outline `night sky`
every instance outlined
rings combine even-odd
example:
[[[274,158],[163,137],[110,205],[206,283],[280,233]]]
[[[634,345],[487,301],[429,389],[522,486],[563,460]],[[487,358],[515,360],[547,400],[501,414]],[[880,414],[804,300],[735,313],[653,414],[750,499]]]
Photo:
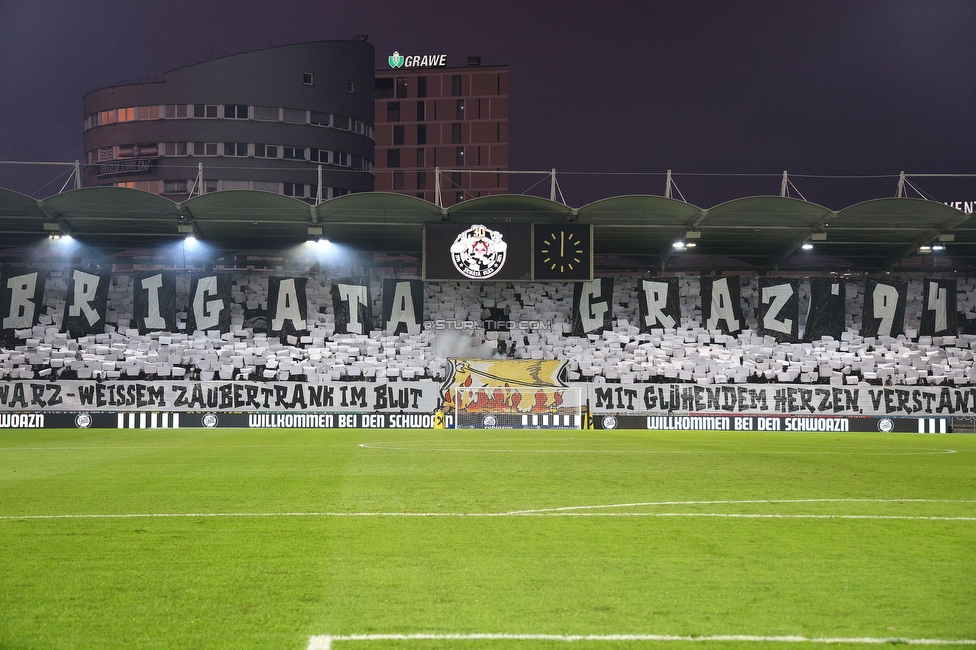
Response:
[[[483,63],[510,65],[510,170],[557,170],[564,197],[573,206],[622,193],[664,194],[664,171],[671,169],[686,200],[704,208],[741,195],[777,194],[784,169],[805,199],[836,209],[866,199],[894,195],[899,173],[976,173],[976,1],[781,1],[582,2],[468,1],[182,1],[0,0],[0,160],[69,161],[82,158],[82,96],[98,86],[145,77],[212,58],[271,46],[368,34],[381,67],[390,53],[448,53],[448,65],[463,65],[467,55],[481,55]],[[60,169],[0,166],[0,185],[42,198],[58,192],[65,179]],[[940,201],[976,199],[976,178],[950,180],[919,178],[913,181],[923,192]],[[512,190],[520,190],[536,181],[513,180]],[[825,176],[866,176],[878,178],[817,178]]]

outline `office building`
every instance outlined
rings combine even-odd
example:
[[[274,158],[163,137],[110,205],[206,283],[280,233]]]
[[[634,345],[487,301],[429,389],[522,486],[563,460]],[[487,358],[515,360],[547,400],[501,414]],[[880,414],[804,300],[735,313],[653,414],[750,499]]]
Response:
[[[435,202],[435,168],[440,168],[441,205],[446,207],[471,198],[508,192],[507,174],[493,173],[508,170],[508,65],[481,66],[480,57],[469,57],[465,67],[445,67],[445,55],[405,56],[397,52],[390,59],[388,68],[376,71],[375,123],[376,127],[375,190],[403,193]]]
[[[310,202],[373,189],[373,112],[374,48],[362,35],[351,40],[314,42],[283,46],[223,57],[173,70],[157,78],[105,87],[88,93],[84,99],[85,184],[123,186],[146,190],[181,202],[191,195],[230,189],[256,189],[287,195]]]

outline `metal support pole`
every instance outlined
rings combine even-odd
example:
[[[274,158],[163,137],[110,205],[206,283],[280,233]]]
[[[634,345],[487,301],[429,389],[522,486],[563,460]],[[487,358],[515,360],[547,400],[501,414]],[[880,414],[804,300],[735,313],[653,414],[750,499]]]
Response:
[[[75,159],[74,164],[74,188],[79,189],[82,187],[81,180],[80,161]]]
[[[668,168],[666,178],[666,186],[664,194],[665,198],[672,198],[671,188],[672,180],[672,172]]]
[[[901,171],[899,176],[899,180],[897,186],[896,194],[896,198],[903,198],[906,196],[905,191],[905,183],[906,181],[905,176],[905,172]]]
[[[198,195],[202,196],[205,192],[203,170],[203,162],[198,163],[198,176],[197,180],[198,184]]]
[[[556,170],[554,167],[551,171],[551,179],[550,200],[554,202],[556,201]]]
[[[322,196],[323,174],[323,169],[321,164],[317,166],[317,178],[316,205],[321,204],[323,200]]]
[[[443,204],[441,192],[440,167],[435,167],[435,205],[439,208],[443,208]]]
[[[787,197],[788,187],[788,179],[787,172],[788,171],[784,170],[781,184],[780,197]]]

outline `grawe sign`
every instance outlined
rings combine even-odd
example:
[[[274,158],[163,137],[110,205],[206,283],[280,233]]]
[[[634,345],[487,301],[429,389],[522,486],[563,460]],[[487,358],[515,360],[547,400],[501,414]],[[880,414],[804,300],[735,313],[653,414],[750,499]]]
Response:
[[[447,54],[411,55],[402,55],[396,50],[388,59],[390,67],[394,69],[403,68],[417,68],[440,67],[446,67],[447,63]]]

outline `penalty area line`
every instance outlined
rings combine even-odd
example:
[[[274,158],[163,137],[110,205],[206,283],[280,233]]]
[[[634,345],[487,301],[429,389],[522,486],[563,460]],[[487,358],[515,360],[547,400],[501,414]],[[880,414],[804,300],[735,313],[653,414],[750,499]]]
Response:
[[[434,634],[417,633],[413,634],[375,634],[323,635],[310,637],[306,650],[332,650],[334,643],[365,641],[475,641],[484,640],[573,642],[582,641],[605,642],[720,642],[775,643],[864,644],[872,645],[895,644],[939,646],[976,646],[976,639],[940,639],[889,637],[810,637],[800,636],[714,635],[692,636],[645,634],[582,635],[473,633],[467,634]]]

